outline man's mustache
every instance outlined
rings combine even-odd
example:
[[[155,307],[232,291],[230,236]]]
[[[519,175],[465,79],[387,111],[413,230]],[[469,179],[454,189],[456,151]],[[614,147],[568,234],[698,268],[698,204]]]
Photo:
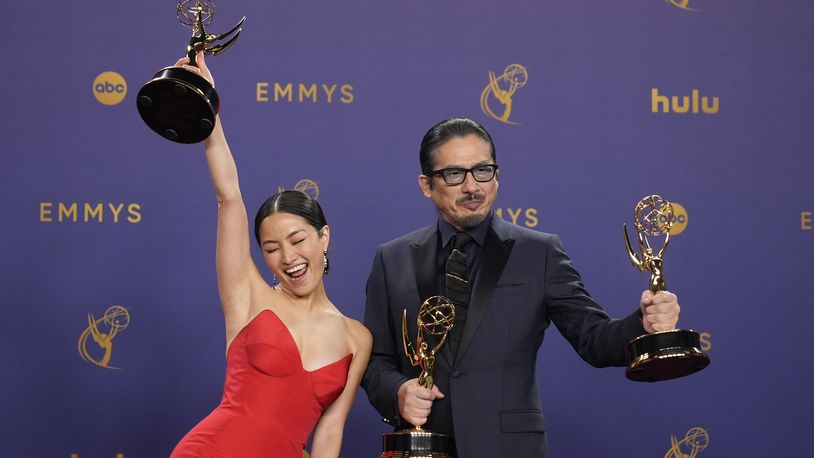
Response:
[[[464,204],[470,201],[477,201],[482,202],[486,200],[486,195],[482,193],[475,193],[471,194],[467,194],[457,199],[455,203],[459,206]]]

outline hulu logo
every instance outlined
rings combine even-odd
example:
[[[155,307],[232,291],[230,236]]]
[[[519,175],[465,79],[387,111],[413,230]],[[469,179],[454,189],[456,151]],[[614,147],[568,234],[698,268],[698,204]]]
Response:
[[[670,113],[670,112],[682,114],[690,113],[695,114],[703,113],[708,114],[716,114],[719,110],[719,97],[713,97],[701,96],[698,89],[693,89],[691,95],[687,96],[674,96],[660,95],[657,88],[651,88],[651,109],[653,113]]]

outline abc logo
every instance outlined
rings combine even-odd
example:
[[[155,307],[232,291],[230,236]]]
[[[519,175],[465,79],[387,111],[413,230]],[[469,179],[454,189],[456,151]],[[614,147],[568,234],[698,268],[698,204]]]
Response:
[[[102,104],[111,106],[120,103],[125,97],[127,90],[127,84],[123,77],[118,73],[111,71],[106,71],[97,76],[93,83],[93,93],[96,99]]]
[[[669,232],[671,236],[672,235],[677,235],[681,233],[686,229],[688,222],[688,215],[686,209],[682,205],[675,202],[671,202],[673,209],[673,217],[672,226]],[[658,217],[663,220],[664,216],[663,216]]]

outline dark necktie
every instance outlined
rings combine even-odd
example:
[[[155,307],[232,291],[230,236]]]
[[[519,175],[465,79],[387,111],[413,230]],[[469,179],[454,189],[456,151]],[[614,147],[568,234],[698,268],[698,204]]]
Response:
[[[453,328],[449,336],[450,351],[454,361],[460,343],[471,293],[471,286],[469,282],[469,270],[467,264],[467,254],[463,249],[473,238],[465,232],[457,232],[452,241],[452,249],[446,263],[445,282],[447,296],[455,306],[456,312]]]

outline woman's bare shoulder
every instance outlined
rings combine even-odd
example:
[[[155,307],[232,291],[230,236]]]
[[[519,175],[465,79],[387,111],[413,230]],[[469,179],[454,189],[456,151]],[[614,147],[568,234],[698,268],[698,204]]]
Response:
[[[372,335],[368,329],[360,322],[350,317],[344,317],[345,323],[348,333],[356,348],[361,349],[369,349],[372,345]]]

